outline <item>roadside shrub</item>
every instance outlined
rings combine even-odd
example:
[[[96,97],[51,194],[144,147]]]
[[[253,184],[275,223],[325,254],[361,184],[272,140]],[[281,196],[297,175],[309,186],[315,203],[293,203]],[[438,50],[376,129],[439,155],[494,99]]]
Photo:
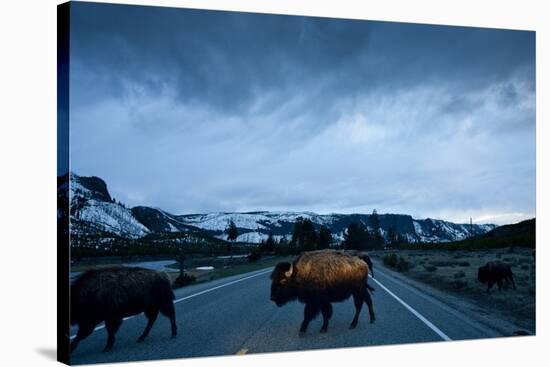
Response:
[[[248,255],[247,259],[249,262],[253,262],[257,261],[261,258],[261,254],[258,250],[254,250]]]
[[[429,272],[433,272],[437,270],[437,267],[432,265],[426,265],[425,264],[424,269]]]
[[[396,268],[394,269],[400,272],[405,272],[412,268],[412,264],[407,261],[403,256],[397,256],[397,254],[393,253],[384,256],[383,261],[384,265],[391,268]]]
[[[529,269],[529,265],[524,265],[526,264],[520,266],[522,267],[519,267],[523,270],[528,270]]]
[[[461,261],[457,263],[459,265],[457,266],[464,267],[469,267],[470,265],[470,263],[466,261]]]
[[[177,288],[185,286],[190,284],[196,281],[196,277],[192,275],[185,273],[184,272],[183,276],[178,276],[175,280],[173,286],[175,288]]]
[[[443,267],[447,266],[448,267],[455,266],[457,263],[453,261],[432,261],[429,263],[435,266]]]
[[[410,264],[405,258],[400,256],[398,261],[396,265],[396,270],[400,272],[407,272],[411,266],[410,265]]]
[[[465,277],[465,273],[464,271],[460,271],[456,273],[452,276],[456,279],[463,278]]]
[[[456,289],[462,289],[468,286],[468,282],[464,280],[456,280],[452,282],[452,286]]]
[[[389,254],[384,255],[383,260],[384,265],[388,267],[394,268],[397,266],[398,260],[397,254],[393,253]]]

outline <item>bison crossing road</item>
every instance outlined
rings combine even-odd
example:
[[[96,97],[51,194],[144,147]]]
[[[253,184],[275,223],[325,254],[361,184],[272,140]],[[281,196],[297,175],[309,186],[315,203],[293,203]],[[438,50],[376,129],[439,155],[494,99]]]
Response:
[[[305,304],[304,317],[300,329],[300,334],[304,335],[310,322],[321,312],[323,317],[323,324],[320,332],[327,332],[328,324],[333,312],[332,302],[340,302],[352,297],[356,308],[355,315],[350,325],[350,329],[354,329],[357,325],[363,302],[367,304],[369,310],[370,322],[374,323],[375,317],[372,299],[370,293],[373,289],[368,284],[369,265],[358,257],[344,253],[331,250],[321,250],[303,253],[292,263],[281,263],[276,266],[271,276],[272,281],[271,290],[271,300],[279,306],[296,299]]]
[[[136,343],[136,339],[142,332],[148,320],[143,314],[125,320],[117,334],[116,346],[108,353],[102,353],[105,342],[105,327],[103,323],[72,353],[71,363],[78,364],[224,355],[364,346],[470,339],[503,336],[502,332],[487,326],[430,296],[420,288],[410,286],[377,265],[376,279],[369,278],[369,284],[376,290],[372,296],[376,313],[376,322],[370,325],[368,314],[361,314],[356,328],[349,331],[350,319],[355,313],[354,302],[349,301],[334,303],[329,332],[320,334],[318,330],[307,330],[304,337],[298,337],[298,327],[303,320],[303,303],[291,302],[280,308],[270,300],[271,268],[200,284],[193,285],[176,290],[174,304],[179,332],[177,338],[170,338],[171,323],[169,318],[159,317],[144,343]],[[322,327],[322,320],[312,320],[310,325]],[[77,330],[76,326],[71,331],[74,338]]]
[[[90,270],[81,275],[71,286],[71,324],[78,324],[78,331],[71,343],[71,351],[74,351],[81,341],[91,334],[100,322],[104,322],[109,337],[103,351],[110,351],[114,344],[115,336],[125,317],[132,316],[143,312],[148,320],[145,328],[138,341],[143,342],[148,335],[160,312],[171,320],[171,334],[174,338],[177,333],[174,305],[174,297],[169,280],[164,274],[148,269],[119,266],[108,268]]]

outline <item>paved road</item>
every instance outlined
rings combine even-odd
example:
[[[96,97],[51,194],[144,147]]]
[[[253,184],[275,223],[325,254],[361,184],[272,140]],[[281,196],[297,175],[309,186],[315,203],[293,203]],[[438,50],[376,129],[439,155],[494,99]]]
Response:
[[[319,334],[322,321],[321,316],[311,322],[306,336],[298,337],[298,331],[303,315],[303,305],[297,302],[291,303],[279,308],[269,300],[271,268],[184,288],[176,291],[176,310],[179,335],[174,339],[170,338],[169,321],[160,315],[146,342],[137,344],[136,340],[145,326],[146,320],[142,314],[125,321],[117,334],[117,340],[112,351],[107,353],[102,352],[106,339],[105,329],[99,329],[81,343],[72,356],[73,364],[224,355],[379,345],[470,339],[501,336],[498,332],[480,324],[472,319],[393,277],[378,266],[375,279],[368,280],[376,290],[373,299],[377,320],[375,324],[369,324],[367,308],[363,309],[358,327],[354,330],[347,329],[355,311],[352,299],[333,305],[334,311],[327,334]],[[77,331],[73,328],[72,335]]]

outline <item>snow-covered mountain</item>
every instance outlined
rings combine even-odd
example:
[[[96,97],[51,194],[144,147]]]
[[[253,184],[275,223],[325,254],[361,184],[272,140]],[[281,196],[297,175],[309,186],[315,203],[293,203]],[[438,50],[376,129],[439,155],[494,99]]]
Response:
[[[240,234],[238,240],[258,243],[267,238],[270,232],[274,235],[276,239],[285,236],[290,239],[295,221],[300,217],[311,220],[318,229],[322,225],[329,228],[336,240],[343,240],[345,231],[351,222],[362,223],[372,230],[372,222],[373,216],[369,214],[327,214],[323,215],[307,212],[253,212],[249,213],[214,213],[177,216],[179,222],[203,229],[221,238],[228,223],[232,220],[239,229]],[[380,232],[386,238],[391,228],[411,242],[444,242],[460,240],[485,233],[496,227],[492,224],[475,225],[465,224],[458,224],[436,219],[414,219],[410,215],[392,214],[379,214]]]
[[[71,173],[69,182],[70,184],[70,192],[69,196],[70,200],[71,232],[84,230],[89,231],[88,227],[98,230],[118,235],[123,237],[136,238],[144,236],[150,232],[148,228],[135,218],[131,210],[116,202],[112,199],[103,180],[97,177],[82,177],[75,174]]]
[[[175,215],[158,208],[140,206],[128,208],[114,200],[109,194],[106,183],[98,177],[84,177],[70,173],[70,198],[71,234],[88,234],[94,231],[98,233],[107,233],[129,238],[139,238],[151,233],[192,232],[222,239],[226,238],[224,232],[229,222],[233,220],[239,231],[238,242],[259,243],[267,238],[271,232],[277,240],[283,237],[290,239],[296,219],[300,217],[311,220],[317,228],[323,225],[330,229],[335,240],[339,241],[343,240],[346,228],[353,222],[363,224],[372,229],[373,214],[319,214],[308,212],[275,212],[219,213]],[[497,226],[490,224],[479,225],[458,224],[436,219],[414,219],[410,215],[396,214],[378,214],[381,234],[386,238],[390,229],[404,237],[410,242],[442,242],[459,240],[476,235],[484,234]]]

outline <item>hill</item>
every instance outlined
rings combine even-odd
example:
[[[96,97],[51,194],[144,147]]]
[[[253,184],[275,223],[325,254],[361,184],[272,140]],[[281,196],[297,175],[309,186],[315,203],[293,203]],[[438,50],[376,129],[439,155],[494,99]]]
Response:
[[[362,223],[372,231],[379,222],[379,231],[382,237],[387,239],[390,231],[398,234],[411,243],[450,243],[485,234],[496,228],[494,224],[461,224],[432,218],[418,219],[406,214],[320,214],[309,212],[273,212],[265,211],[238,213],[226,212],[175,215],[159,208],[140,206],[129,208],[114,199],[110,194],[106,182],[98,177],[84,177],[71,173],[69,177],[71,234],[76,241],[82,239],[108,241],[113,238],[134,239],[145,239],[152,234],[173,233],[186,233],[203,238],[210,238],[214,241],[225,240],[225,230],[230,220],[235,223],[239,232],[237,242],[250,243],[259,243],[267,238],[271,232],[276,241],[284,237],[288,240],[291,238],[294,224],[298,217],[311,220],[317,230],[322,226],[329,228],[336,242],[343,242],[345,230],[352,223]],[[59,180],[59,191],[66,190],[67,178]]]

